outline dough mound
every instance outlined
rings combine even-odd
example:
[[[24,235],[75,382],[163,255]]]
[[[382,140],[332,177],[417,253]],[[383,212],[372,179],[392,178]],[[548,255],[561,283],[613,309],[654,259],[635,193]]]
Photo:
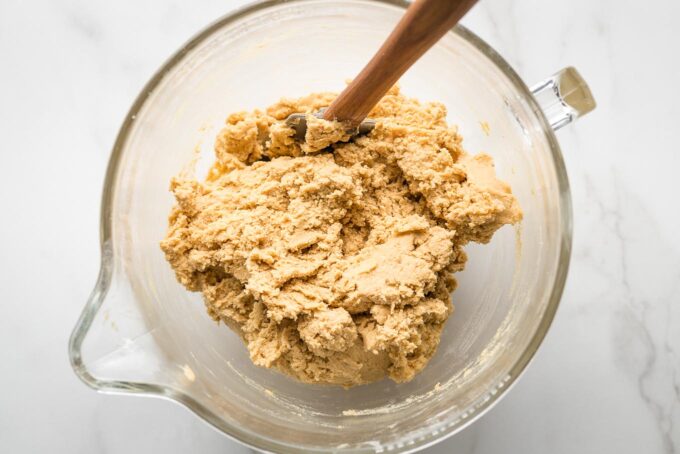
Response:
[[[521,211],[507,184],[496,179],[490,156],[465,154],[456,128],[446,125],[446,109],[441,103],[422,103],[405,97],[395,88],[390,91],[369,115],[378,122],[371,134],[351,139],[341,124],[309,117],[305,143],[298,143],[284,121],[292,112],[312,113],[331,103],[336,94],[320,93],[297,99],[284,99],[265,110],[232,114],[215,142],[216,161],[204,182],[175,178],[170,185],[177,201],[169,219],[169,230],[161,246],[178,279],[189,290],[202,292],[210,316],[234,329],[243,338],[254,364],[275,368],[304,382],[350,386],[368,383],[387,377],[399,383],[413,379],[435,353],[444,324],[452,312],[449,293],[456,287],[452,273],[462,269],[467,258],[462,248],[468,241],[486,243],[501,225],[520,221]]]

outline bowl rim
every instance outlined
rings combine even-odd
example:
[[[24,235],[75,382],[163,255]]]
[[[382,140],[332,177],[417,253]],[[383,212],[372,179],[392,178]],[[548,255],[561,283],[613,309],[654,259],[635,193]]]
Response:
[[[198,32],[164,62],[144,86],[128,111],[116,137],[109,160],[103,187],[100,216],[100,239],[101,259],[98,279],[70,336],[68,350],[71,366],[78,377],[87,385],[100,392],[144,395],[164,398],[186,407],[220,433],[251,448],[270,450],[276,452],[300,452],[301,448],[272,438],[268,438],[244,428],[227,423],[200,403],[180,390],[166,386],[130,381],[102,380],[91,374],[82,360],[81,349],[83,341],[105,299],[112,280],[114,260],[112,230],[112,220],[115,182],[119,172],[121,159],[137,113],[144,107],[150,93],[163,81],[166,74],[180,62],[184,56],[220,29],[253,13],[284,4],[302,4],[319,0],[260,0],[245,5],[224,15]],[[509,64],[487,43],[465,27],[459,24],[451,30],[474,47],[499,68],[524,99],[540,123],[549,147],[559,191],[560,232],[557,270],[546,308],[538,325],[526,348],[508,372],[508,378],[503,387],[467,412],[467,416],[445,427],[436,434],[429,433],[390,452],[412,452],[426,448],[454,435],[475,421],[497,404],[526,369],[542,342],[554,318],[564,289],[570,261],[572,240],[572,206],[568,179],[562,153],[552,128],[528,87]],[[358,0],[364,2],[381,4],[404,9],[411,3],[405,0]],[[374,452],[363,448],[350,448],[347,452]],[[313,447],[316,452],[332,451],[324,448]]]

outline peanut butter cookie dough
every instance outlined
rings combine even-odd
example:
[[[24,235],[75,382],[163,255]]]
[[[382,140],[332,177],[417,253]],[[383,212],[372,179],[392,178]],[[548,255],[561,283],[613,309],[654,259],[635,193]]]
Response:
[[[297,99],[284,99],[265,110],[232,114],[215,142],[216,161],[205,181],[174,178],[170,187],[178,202],[170,215],[168,235],[160,244],[179,281],[189,290],[202,292],[210,316],[234,329],[243,338],[254,364],[277,369],[304,382],[351,386],[376,381],[386,376],[399,383],[413,379],[435,353],[444,324],[453,310],[449,297],[456,284],[452,274],[462,269],[467,259],[462,247],[470,241],[486,243],[501,225],[519,222],[522,213],[508,185],[496,179],[491,157],[483,154],[472,156],[463,150],[457,128],[446,125],[446,109],[441,103],[424,103],[405,97],[395,87],[369,114],[378,124],[369,135],[350,139],[340,124],[309,117],[305,143],[297,142],[283,120],[294,112],[314,112],[330,104],[336,94],[320,93]]]

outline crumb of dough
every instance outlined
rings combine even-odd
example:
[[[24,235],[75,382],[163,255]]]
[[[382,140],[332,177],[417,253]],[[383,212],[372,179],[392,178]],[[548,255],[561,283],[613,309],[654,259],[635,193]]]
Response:
[[[480,121],[480,126],[483,132],[486,136],[489,136],[490,134],[490,126],[488,122],[486,121]]]
[[[336,94],[314,94],[298,99],[284,99],[264,110],[231,114],[215,143],[216,161],[204,182],[182,176],[172,180],[171,187],[177,202],[170,215],[168,233],[161,246],[178,279],[188,290],[202,292],[209,316],[228,325],[241,336],[255,365],[277,369],[304,382],[352,386],[389,378],[397,382],[408,382],[426,365],[437,349],[442,328],[453,310],[449,297],[456,284],[452,274],[463,269],[467,257],[462,247],[469,242],[487,243],[499,226],[520,222],[522,212],[508,185],[496,178],[492,160],[487,154],[469,155],[463,149],[457,128],[446,124],[446,109],[441,103],[423,103],[404,96],[394,87],[369,114],[377,123],[372,133],[351,139],[341,124],[310,117],[305,143],[298,143],[284,120],[294,112],[312,113],[331,103]]]

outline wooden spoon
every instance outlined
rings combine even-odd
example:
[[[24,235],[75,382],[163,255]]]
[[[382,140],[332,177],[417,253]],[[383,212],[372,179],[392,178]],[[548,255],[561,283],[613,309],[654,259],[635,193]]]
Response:
[[[361,133],[369,132],[373,127],[374,122],[368,121],[362,124],[371,110],[387,92],[412,65],[468,12],[477,0],[415,0],[378,51],[358,75],[321,115],[324,119],[345,122],[351,130]],[[286,122],[295,129],[297,138],[304,139],[306,131],[305,114],[292,114]]]

